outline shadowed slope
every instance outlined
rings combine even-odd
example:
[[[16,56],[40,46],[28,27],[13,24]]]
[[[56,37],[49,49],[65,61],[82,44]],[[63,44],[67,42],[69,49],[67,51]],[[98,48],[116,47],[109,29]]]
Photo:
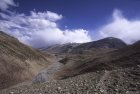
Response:
[[[125,68],[135,66],[140,65],[140,42],[138,42],[130,46],[125,47],[121,49],[116,50],[102,53],[97,54],[98,50],[95,54],[80,54],[76,55],[70,54],[65,58],[60,61],[61,62],[66,65],[62,68],[62,70],[58,72],[58,79],[65,78],[70,76],[74,76],[75,75],[84,73],[89,72],[104,70],[112,70],[121,68]],[[99,52],[101,51],[100,49]]]

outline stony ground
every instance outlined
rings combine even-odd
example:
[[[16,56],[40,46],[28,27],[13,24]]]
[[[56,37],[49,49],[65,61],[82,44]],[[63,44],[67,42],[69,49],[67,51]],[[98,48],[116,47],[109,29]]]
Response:
[[[140,94],[140,68],[138,67],[130,67],[132,68],[121,69],[109,71],[108,70],[93,72],[77,76],[66,79],[60,80],[54,81],[56,80],[46,82],[44,83],[39,83],[28,85],[24,85],[7,89],[0,91],[0,94]]]
[[[74,77],[62,80],[45,82],[46,83],[41,83],[29,85],[30,86],[26,85],[20,86],[16,88],[15,87],[13,88],[7,89],[0,92],[0,94],[9,94],[10,92],[14,92],[14,94],[93,94],[93,92],[96,92],[95,89],[100,77],[103,72],[99,72],[101,73],[90,73]]]
[[[50,66],[40,72],[37,76],[35,76],[34,80],[33,78],[33,83],[44,82],[49,81],[54,79],[55,75],[63,66],[63,64],[56,61],[53,61],[55,62],[50,65],[48,65]]]

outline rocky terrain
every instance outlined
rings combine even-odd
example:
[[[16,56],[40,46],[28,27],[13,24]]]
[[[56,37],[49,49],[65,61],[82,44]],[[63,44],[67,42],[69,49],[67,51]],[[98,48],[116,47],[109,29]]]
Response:
[[[45,68],[40,71],[38,69],[38,74],[28,82],[24,81],[24,82],[17,85],[11,86],[11,87],[0,90],[0,94],[140,94],[140,57],[140,41],[137,42],[132,45],[126,45],[122,40],[115,38],[109,37],[111,38],[107,38],[93,42],[86,43],[82,44],[69,44],[53,46],[48,48],[43,48],[39,49],[44,53],[37,51],[41,55],[41,59],[42,61],[42,57],[47,59],[51,58],[51,63]],[[48,53],[47,52],[54,55],[54,57],[49,57]],[[21,51],[16,51],[19,52]],[[48,54],[46,55],[43,54]]]
[[[58,72],[58,78],[67,78],[67,77],[76,75],[84,73],[91,72],[99,70],[112,70],[117,69],[130,67],[139,65],[140,63],[140,58],[139,60],[140,54],[140,42],[138,42],[130,46],[125,47],[121,49],[112,50],[108,49],[107,51],[103,51],[106,49],[99,49],[97,50],[99,51],[94,54],[75,54],[77,55],[70,54],[63,59],[59,61],[62,63],[65,64],[63,68],[59,71]]]
[[[52,46],[39,48],[39,50],[47,52],[57,54],[61,54],[59,53],[63,54],[61,53],[67,53],[72,51],[73,49],[74,48],[80,45],[80,43],[68,43],[66,44],[57,44]]]
[[[39,72],[38,75],[35,76],[33,80],[33,83],[37,83],[49,81],[54,80],[56,74],[63,66],[63,64],[56,61],[53,62],[53,63],[46,68]]]
[[[33,84],[29,85],[23,85],[18,87],[10,88],[9,89],[0,91],[1,94],[140,94],[140,67],[132,67],[130,68],[121,69],[110,71],[106,70],[94,72],[91,72],[86,74],[80,75],[62,80],[55,80],[42,83]]]
[[[95,49],[103,48],[108,49],[106,48],[111,49],[111,48],[114,49],[119,49],[127,46],[128,45],[121,40],[116,38],[111,37],[107,37],[109,38],[106,38],[99,40],[91,42],[85,43],[80,43],[82,44],[76,43],[69,43],[61,45],[56,45],[50,46],[46,48],[44,47],[45,48],[40,48],[41,51],[44,51],[56,54],[60,54],[58,55],[62,54],[71,53],[75,54],[84,52],[83,53],[85,54],[85,51],[89,51],[90,52]]]

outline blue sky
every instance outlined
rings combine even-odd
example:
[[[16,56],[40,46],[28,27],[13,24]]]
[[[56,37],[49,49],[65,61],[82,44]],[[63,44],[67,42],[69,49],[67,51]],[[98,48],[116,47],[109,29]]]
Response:
[[[59,23],[61,23],[61,27],[64,28],[66,26],[73,29],[75,28],[79,28],[92,29],[99,24],[103,23],[108,16],[111,15],[114,8],[113,7],[109,8],[101,8],[100,5],[104,7],[107,5],[103,6],[105,4],[103,4],[97,0],[96,1],[92,0],[41,0],[43,1],[36,0],[36,2],[32,3],[34,1],[32,0],[29,1],[33,1],[30,3],[28,3],[24,1],[21,2],[21,6],[19,7],[17,11],[27,13],[32,10],[35,9],[37,10],[35,11],[44,11],[48,10],[56,13],[61,14],[64,16],[63,20]],[[27,7],[24,7],[25,6]]]
[[[80,28],[87,29],[91,30],[95,28],[100,27],[100,25],[105,24],[111,16],[114,9],[118,9],[122,11],[123,11],[123,15],[130,19],[136,17],[140,16],[140,0],[15,0],[15,2],[19,3],[19,7],[17,8],[12,9],[15,10],[20,13],[24,13],[29,14],[30,11],[34,9],[37,11],[42,11],[40,12],[47,11],[51,11],[56,13],[61,14],[64,16],[63,20],[60,21],[61,26],[59,27],[64,28],[66,26],[72,29]]]
[[[135,42],[140,39],[140,5],[140,1],[138,0],[1,0],[0,9],[0,25],[1,25],[0,29],[18,38],[21,42],[25,43],[34,47],[45,46],[56,44],[61,44],[71,42],[71,43],[75,42],[80,43],[92,41],[100,39],[106,37],[115,37],[119,38],[123,40],[127,43],[130,44]]]

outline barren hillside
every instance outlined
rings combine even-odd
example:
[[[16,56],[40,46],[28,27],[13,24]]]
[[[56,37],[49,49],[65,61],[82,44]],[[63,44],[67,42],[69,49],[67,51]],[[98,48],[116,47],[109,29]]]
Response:
[[[21,43],[15,38],[8,35],[1,31],[0,32],[0,70],[1,68],[0,75],[0,89],[3,88],[8,87],[10,86],[26,80],[32,79],[33,78],[35,74],[37,74],[39,70],[45,67],[49,64],[49,59],[50,55],[42,53],[39,51],[32,48]]]

